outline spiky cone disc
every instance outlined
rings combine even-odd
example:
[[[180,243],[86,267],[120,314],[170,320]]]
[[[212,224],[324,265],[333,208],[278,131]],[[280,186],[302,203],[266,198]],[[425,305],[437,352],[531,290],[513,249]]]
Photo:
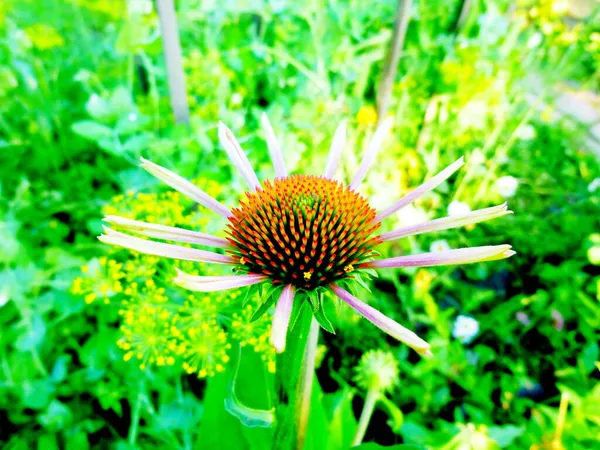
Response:
[[[349,276],[355,267],[373,256],[373,249],[380,241],[378,237],[370,237],[380,224],[374,221],[376,212],[361,195],[336,181],[322,177],[302,175],[295,175],[264,182],[263,188],[247,194],[238,208],[233,209],[227,228],[228,240],[234,247],[228,250],[239,262],[241,268],[246,272],[267,275],[274,284],[286,285],[290,284],[299,289],[311,290]]]

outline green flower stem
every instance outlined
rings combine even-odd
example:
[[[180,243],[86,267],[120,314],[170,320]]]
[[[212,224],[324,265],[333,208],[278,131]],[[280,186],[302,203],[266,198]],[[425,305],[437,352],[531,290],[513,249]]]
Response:
[[[372,416],[377,401],[380,395],[380,390],[372,388],[368,390],[364,405],[361,414],[358,425],[352,444],[354,446],[361,444]]]
[[[308,336],[302,361],[302,366],[298,388],[298,398],[296,414],[297,431],[296,438],[296,450],[303,450],[309,416],[313,384],[315,373],[315,361],[317,350],[319,331],[319,325],[316,319],[312,317]]]

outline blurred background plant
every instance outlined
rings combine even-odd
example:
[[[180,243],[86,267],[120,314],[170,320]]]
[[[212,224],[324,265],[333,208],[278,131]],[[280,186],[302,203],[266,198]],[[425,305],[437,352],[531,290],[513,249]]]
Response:
[[[270,448],[273,396],[269,386],[276,359],[268,344],[269,320],[251,321],[251,308],[239,309],[240,294],[192,295],[170,285],[175,267],[209,275],[204,266],[171,262],[106,248],[96,243],[104,213],[215,232],[219,226],[183,198],[160,187],[136,165],[141,154],[179,172],[230,205],[244,186],[232,174],[215,136],[219,118],[235,130],[261,177],[273,177],[257,118],[266,110],[282,143],[288,168],[320,173],[334,129],[341,119],[349,119],[349,144],[344,155],[343,173],[353,174],[362,144],[377,124],[376,96],[398,2],[243,2],[177,1],[177,8],[191,118],[189,126],[174,125],[170,111],[157,11],[150,0],[4,0],[0,5],[0,264],[0,445],[6,449],[169,448]],[[468,163],[459,176],[397,215],[390,227],[508,201],[516,215],[468,228],[394,242],[384,251],[393,254],[509,242],[519,255],[501,263],[386,273],[375,282],[381,295],[369,299],[379,309],[415,329],[433,344],[434,359],[422,360],[343,309],[334,325],[338,334],[323,334],[308,449],[349,449],[370,386],[357,372],[374,349],[394,360],[398,378],[375,403],[363,440],[386,445],[402,442],[432,448],[592,449],[600,442],[599,328],[600,324],[600,99],[600,21],[595,2],[555,0],[414,1],[388,112],[395,117],[394,138],[387,141],[364,191],[379,208],[464,154]],[[230,429],[227,442],[219,433]]]

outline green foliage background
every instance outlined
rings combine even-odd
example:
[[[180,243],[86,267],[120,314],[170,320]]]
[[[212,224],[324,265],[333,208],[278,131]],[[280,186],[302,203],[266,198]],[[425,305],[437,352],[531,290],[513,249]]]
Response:
[[[176,126],[171,117],[158,20],[152,2],[144,0],[4,0],[0,5],[0,444],[5,449],[270,448],[270,429],[242,426],[257,418],[239,406],[223,409],[230,387],[226,373],[200,379],[175,365],[141,367],[116,344],[122,337],[122,293],[105,294],[104,303],[72,289],[76,279],[96,279],[81,270],[95,266],[110,251],[96,241],[104,209],[124,213],[119,194],[165,192],[136,165],[141,155],[214,189],[221,200],[233,205],[244,186],[217,144],[216,123],[221,119],[236,132],[261,178],[274,176],[257,119],[266,110],[280,138],[289,170],[319,174],[324,166],[330,139],[339,121],[348,118],[350,142],[343,156],[343,173],[349,178],[374,127],[376,94],[397,2],[322,1],[290,2],[181,0],[177,4],[191,119],[190,126]],[[366,439],[384,445],[403,443],[437,449],[543,448],[600,449],[599,327],[600,323],[600,165],[589,143],[588,127],[554,108],[557,89],[598,89],[600,22],[594,12],[575,18],[569,5],[554,0],[472,2],[464,27],[455,29],[463,1],[444,0],[435,2],[415,1],[389,113],[395,118],[394,137],[386,142],[363,188],[378,209],[463,155],[468,163],[458,176],[386,224],[392,229],[402,223],[444,216],[452,200],[482,208],[503,202],[497,179],[513,175],[519,183],[508,204],[516,215],[474,227],[405,239],[383,249],[386,256],[428,250],[433,241],[444,240],[452,247],[510,243],[519,254],[507,261],[427,270],[384,271],[364,299],[431,341],[436,356],[425,361],[343,310],[334,324],[338,334],[324,334],[309,448],[347,449],[365,395],[353,382],[354,369],[362,353],[375,347],[391,351],[400,363],[400,384],[377,409]],[[479,334],[468,344],[452,336],[453,322],[459,313],[479,321]],[[273,357],[254,342],[243,349],[247,374]],[[263,388],[241,377],[236,383],[243,402],[261,404]],[[217,441],[216,431],[226,429],[230,440]],[[190,223],[210,226],[207,219],[186,218]],[[152,211],[158,223],[169,211]],[[560,400],[567,404],[566,415],[558,413]]]

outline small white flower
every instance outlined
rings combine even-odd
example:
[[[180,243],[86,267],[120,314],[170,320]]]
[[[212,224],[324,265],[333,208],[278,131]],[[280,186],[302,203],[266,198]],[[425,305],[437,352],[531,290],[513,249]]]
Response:
[[[231,102],[233,106],[238,106],[242,103],[243,99],[242,95],[241,94],[236,92],[236,93],[233,94],[231,98]]]
[[[527,42],[527,47],[528,49],[532,49],[537,47],[542,43],[543,39],[543,37],[541,33],[537,32],[531,36]]]
[[[135,122],[137,119],[137,114],[133,112],[132,112],[128,114],[128,120],[132,122]]]
[[[594,192],[600,188],[600,178],[595,178],[588,186],[588,191],[590,192]]]
[[[569,9],[569,2],[566,0],[556,0],[551,3],[551,9],[553,13],[558,15],[566,13]]]
[[[469,159],[469,163],[473,165],[482,165],[484,164],[486,160],[481,148],[475,148],[471,154]]]
[[[534,139],[537,135],[535,127],[531,125],[527,124],[519,127],[516,131],[516,135],[519,139],[524,140],[530,140]]]
[[[136,0],[138,1],[129,2],[129,10],[130,14],[135,15],[146,15],[152,13],[153,9],[153,5],[151,1],[145,0]]]
[[[460,201],[454,200],[449,205],[447,210],[449,216],[459,216],[467,214],[472,211],[469,205],[465,203]]]
[[[462,128],[466,128],[485,129],[488,112],[488,106],[486,102],[479,100],[473,100],[466,104],[460,112],[459,110],[458,120]]]
[[[456,318],[453,329],[452,333],[453,337],[457,339],[464,344],[468,344],[475,338],[479,331],[479,322],[473,318],[468,316],[460,315]]]
[[[514,196],[517,190],[519,183],[517,179],[511,176],[502,176],[496,180],[495,186],[499,194],[504,198],[509,198]]]
[[[422,208],[412,205],[406,205],[397,216],[399,220],[399,224],[403,226],[409,226],[419,224],[425,222],[429,219],[426,213]]]
[[[431,243],[430,247],[430,251],[433,252],[437,252],[444,251],[452,249],[451,248],[447,241],[445,240],[436,240]]]

